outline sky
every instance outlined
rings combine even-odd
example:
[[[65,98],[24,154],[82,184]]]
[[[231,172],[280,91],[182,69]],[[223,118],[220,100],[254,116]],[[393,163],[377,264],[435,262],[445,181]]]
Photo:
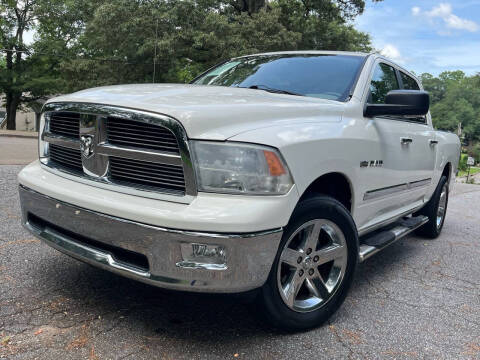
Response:
[[[359,30],[370,34],[374,48],[381,51],[385,55],[409,70],[419,74],[426,72],[436,75],[447,70],[461,70],[470,75],[480,73],[480,0],[452,0],[448,1],[422,0],[387,0],[377,3],[367,0],[366,11],[355,20],[355,27]]]

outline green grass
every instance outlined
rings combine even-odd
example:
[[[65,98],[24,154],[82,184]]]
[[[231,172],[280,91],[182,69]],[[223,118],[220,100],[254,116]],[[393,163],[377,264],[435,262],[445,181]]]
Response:
[[[478,167],[474,167],[472,166],[470,170],[470,175],[474,175],[475,174],[480,173],[480,168]],[[466,177],[468,173],[468,169],[467,171],[459,171],[458,173],[458,177]]]

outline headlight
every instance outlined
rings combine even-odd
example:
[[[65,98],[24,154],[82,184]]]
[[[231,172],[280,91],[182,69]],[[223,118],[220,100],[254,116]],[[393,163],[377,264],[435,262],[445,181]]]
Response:
[[[277,151],[272,148],[256,145],[233,143],[223,143],[200,141],[191,141],[195,159],[195,167],[199,191],[226,193],[278,195],[285,194],[292,188],[293,182],[288,168]]]

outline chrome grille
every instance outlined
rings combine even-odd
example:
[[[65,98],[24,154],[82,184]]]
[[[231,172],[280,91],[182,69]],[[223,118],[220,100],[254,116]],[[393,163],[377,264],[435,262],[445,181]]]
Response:
[[[183,170],[182,166],[166,165],[137,160],[133,160],[114,157],[110,157],[110,177],[113,182],[126,183],[131,183],[149,187],[156,187],[176,191],[185,192],[185,184]]]
[[[78,139],[79,137],[79,125],[80,115],[79,113],[65,112],[52,112],[49,122],[50,131],[51,133],[71,138]]]
[[[179,153],[179,147],[175,135],[169,130],[164,127],[148,123],[113,117],[108,117],[106,121],[107,135],[107,139],[109,143],[122,146],[136,147],[145,149],[170,152],[175,153]]]
[[[44,106],[45,126],[41,133],[40,160],[54,171],[66,172],[79,177],[79,181],[121,192],[147,197],[163,199],[167,197],[173,201],[187,203],[191,201],[191,196],[197,195],[197,190],[187,137],[183,128],[177,121],[166,116],[112,106],[78,103],[51,103]]]
[[[76,171],[83,172],[83,168],[82,163],[81,154],[80,150],[77,150],[55,145],[50,143],[49,148],[49,153],[50,159],[58,166],[66,167],[67,169]]]

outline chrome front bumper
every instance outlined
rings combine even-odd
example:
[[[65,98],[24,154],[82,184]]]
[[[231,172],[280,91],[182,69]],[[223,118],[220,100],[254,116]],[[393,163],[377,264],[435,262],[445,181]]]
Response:
[[[106,215],[59,201],[20,185],[19,191],[22,209],[23,223],[27,229],[50,246],[64,253],[82,261],[127,277],[160,287],[187,291],[224,293],[231,292],[242,292],[257,288],[264,284],[268,276],[282,236],[282,229],[246,234],[221,234],[185,231],[163,228]],[[197,265],[185,260],[185,249],[193,245],[212,246],[222,249],[225,263],[220,266]]]

